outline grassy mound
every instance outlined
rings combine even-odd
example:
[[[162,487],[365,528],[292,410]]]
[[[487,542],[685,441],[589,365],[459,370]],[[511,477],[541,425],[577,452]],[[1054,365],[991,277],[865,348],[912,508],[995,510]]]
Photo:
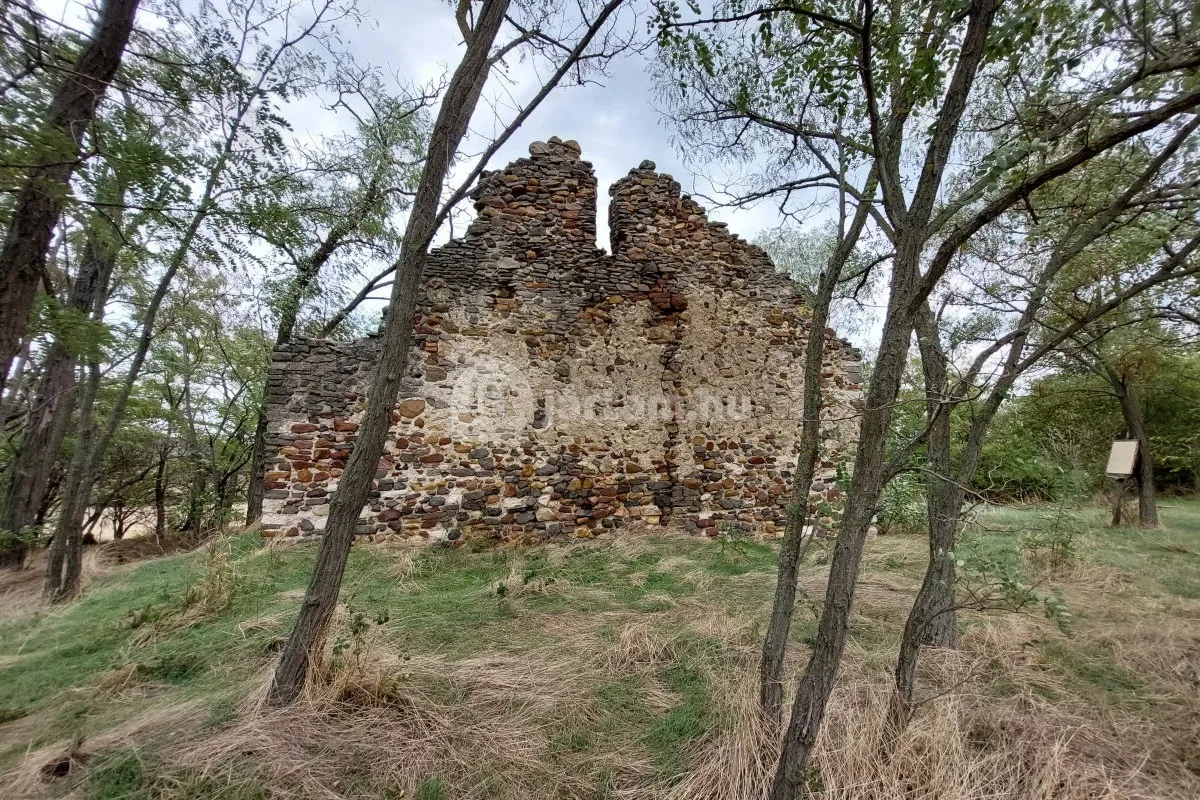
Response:
[[[69,607],[13,606],[0,621],[0,797],[119,798],[750,798],[759,793],[773,768],[775,742],[756,714],[756,660],[774,581],[775,547],[756,543],[714,543],[678,536],[636,536],[520,551],[361,546],[352,553],[323,683],[290,709],[265,709],[261,701],[279,647],[287,634],[312,563],[312,546],[264,547],[250,533],[215,541],[201,550],[114,568]],[[899,749],[886,763],[879,757],[878,738],[899,631],[925,564],[922,538],[885,536],[871,540],[852,621],[852,636],[809,788],[823,798],[969,798],[1200,797],[1200,503],[1174,501],[1161,531],[1105,530],[1099,510],[1060,514],[1005,509],[983,515],[965,539],[964,552],[1022,573],[1030,583],[1061,592],[1074,617],[1071,637],[1036,613],[965,612],[961,649],[927,654],[922,671],[922,707]],[[818,543],[801,575],[805,593],[792,633],[790,673],[802,669],[815,628],[828,552]]]

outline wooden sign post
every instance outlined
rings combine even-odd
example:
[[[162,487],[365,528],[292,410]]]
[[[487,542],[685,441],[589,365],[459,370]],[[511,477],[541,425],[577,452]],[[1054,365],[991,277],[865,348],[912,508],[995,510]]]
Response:
[[[1106,468],[1106,475],[1116,480],[1116,490],[1112,514],[1111,526],[1116,527],[1121,525],[1123,500],[1126,492],[1126,482],[1134,473],[1137,465],[1139,441],[1136,439],[1114,441],[1111,447],[1110,454]]]

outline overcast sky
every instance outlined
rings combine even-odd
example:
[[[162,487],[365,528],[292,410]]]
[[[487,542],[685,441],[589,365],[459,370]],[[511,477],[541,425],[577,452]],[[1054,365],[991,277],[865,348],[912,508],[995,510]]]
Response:
[[[660,171],[672,174],[687,191],[705,191],[708,183],[684,167],[661,116],[654,106],[653,85],[648,57],[634,55],[614,61],[609,77],[597,77],[599,85],[562,87],[550,96],[492,161],[492,169],[526,155],[529,143],[555,136],[579,141],[585,158],[594,164],[599,184],[599,245],[607,250],[607,188],[616,180],[645,159],[654,161]],[[357,58],[408,80],[422,81],[435,80],[461,59],[462,49],[451,6],[437,0],[362,0],[362,8],[372,22],[356,29],[346,29],[345,36]],[[732,230],[747,239],[779,223],[769,204],[749,210],[718,209],[709,216],[729,222]],[[518,99],[525,99],[539,88],[530,66],[513,60],[509,73],[516,83],[512,90]],[[489,134],[495,118],[492,110],[481,104],[471,127],[479,134]],[[475,138],[476,149],[482,138]]]
[[[489,164],[492,170],[528,154],[529,143],[555,136],[579,141],[584,158],[594,165],[598,181],[598,246],[609,250],[607,224],[608,186],[646,158],[655,162],[659,171],[673,175],[687,193],[712,194],[710,179],[727,177],[718,164],[702,164],[699,172],[685,165],[664,116],[656,106],[652,73],[654,50],[650,47],[646,54],[628,53],[612,61],[607,75],[594,75],[594,83],[583,86],[562,86],[549,96]],[[462,57],[463,47],[451,4],[443,0],[359,0],[362,24],[339,23],[342,45],[360,64],[376,66],[388,79],[410,86],[443,81]],[[491,101],[509,104],[498,109],[482,102],[472,120],[472,132],[463,151],[478,152],[486,146],[497,126],[515,116],[514,102],[525,103],[542,85],[531,62],[509,58],[507,81],[492,79],[485,94]],[[348,115],[333,116],[317,99],[302,99],[286,111],[298,140],[311,140],[339,132],[337,125],[351,123]],[[731,231],[751,241],[763,230],[779,226],[781,219],[769,201],[748,209],[716,208],[711,200],[698,198],[709,210],[710,219],[729,222]],[[87,28],[83,12],[86,0],[43,0],[40,4],[50,15],[78,27]],[[645,20],[625,18],[620,23],[645,33]],[[459,177],[469,172],[470,163],[457,167]],[[502,41],[512,37],[512,30],[505,30]],[[437,241],[448,237],[444,228]]]

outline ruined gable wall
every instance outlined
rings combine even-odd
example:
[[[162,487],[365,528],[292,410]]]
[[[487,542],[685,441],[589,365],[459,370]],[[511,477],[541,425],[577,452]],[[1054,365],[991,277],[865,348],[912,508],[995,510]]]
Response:
[[[596,180],[576,145],[553,141],[531,145],[531,156],[485,176],[473,196],[479,214],[463,238],[432,252],[416,319],[414,347],[375,487],[359,528],[362,534],[439,537],[477,531],[503,538],[555,535],[591,536],[632,519],[715,531],[718,522],[781,529],[784,497],[798,435],[805,308],[762,251],[729,233],[648,161],[612,187],[610,213],[613,256],[594,248]],[[280,350],[270,378],[270,440],[265,527],[269,535],[319,532],[347,450],[352,447],[375,343],[369,340],[348,345],[306,340]],[[857,390],[856,354],[828,331],[826,372],[830,445],[838,443],[836,417],[848,414]],[[830,449],[826,472],[839,456]],[[837,490],[821,483],[820,496]]]

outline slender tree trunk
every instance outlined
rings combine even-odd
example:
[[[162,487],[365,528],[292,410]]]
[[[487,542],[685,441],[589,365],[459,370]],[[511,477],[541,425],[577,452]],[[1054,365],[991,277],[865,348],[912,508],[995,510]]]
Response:
[[[48,600],[58,602],[74,596],[77,592],[81,567],[83,529],[82,522],[89,503],[90,494],[83,494],[79,488],[87,478],[88,458],[95,429],[94,406],[101,379],[98,361],[93,357],[88,363],[88,376],[81,393],[76,446],[64,486],[63,499],[55,534],[52,539],[42,595]],[[63,520],[77,520],[79,524],[65,525]]]
[[[17,406],[17,398],[19,397],[29,354],[30,341],[26,338],[10,369],[12,373],[8,377],[0,394],[0,435],[2,435]]]
[[[813,651],[798,688],[770,796],[771,800],[790,800],[802,793],[813,751],[843,653],[851,607],[866,537],[885,481],[884,454],[893,405],[905,367],[912,322],[903,316],[911,291],[895,285],[862,416],[851,489],[847,497],[845,514],[834,546],[826,594]],[[915,281],[917,251],[910,254],[906,272],[898,257],[895,281]]]
[[[846,501],[846,509],[831,558],[826,595],[810,660],[800,681],[769,796],[770,800],[790,800],[803,793],[812,756],[842,658],[863,549],[883,489],[889,477],[885,456],[894,404],[898,394],[916,319],[929,294],[920,270],[936,196],[1000,0],[979,0],[970,4],[968,22],[955,68],[943,100],[911,203],[906,206],[899,165],[903,125],[889,123],[881,133],[876,119],[872,124],[877,172],[883,192],[884,205],[893,226],[894,255],[889,298],[877,359],[864,401],[851,486]],[[863,50],[862,72],[868,73],[873,67]],[[868,14],[864,38],[871,39]]]
[[[267,417],[267,397],[265,391],[260,406],[253,438],[253,452],[249,470],[249,477],[247,489],[247,505],[245,521],[247,525],[252,525],[262,518],[264,496],[265,466],[264,457],[268,422]]]
[[[787,510],[787,522],[781,549],[771,616],[764,639],[760,663],[760,702],[765,715],[776,726],[780,725],[783,699],[783,666],[796,597],[798,568],[810,540],[803,536],[808,514],[808,504],[820,443],[821,378],[825,348],[825,330],[833,297],[845,264],[861,235],[869,214],[869,199],[874,196],[877,182],[869,176],[864,193],[868,200],[859,204],[849,230],[837,246],[820,278],[805,348],[802,425],[791,498]]]
[[[81,393],[75,448],[63,487],[63,499],[51,545],[51,551],[43,586],[43,596],[54,603],[77,595],[81,575],[83,524],[99,464],[94,462],[94,438],[96,433],[95,404],[101,382],[99,354],[91,353],[86,361],[88,374]],[[87,297],[87,304],[79,307],[90,311],[92,320],[97,323],[103,320],[119,248],[114,234],[95,228],[88,235],[86,262],[93,265],[86,275],[81,264],[79,298]],[[124,201],[125,187],[123,183],[117,183],[114,208],[120,208]],[[93,225],[106,225],[115,223],[119,232],[121,216],[110,221],[93,220]]]
[[[113,537],[114,541],[119,541],[123,539],[125,534],[125,525],[126,509],[123,500],[118,499],[113,508]]]
[[[920,647],[924,645],[952,648],[957,644],[956,615],[954,597],[955,561],[951,555],[956,547],[957,528],[963,496],[952,475],[951,409],[945,362],[938,338],[938,327],[927,306],[921,314],[917,327],[926,391],[928,435],[926,443],[928,483],[926,489],[929,540],[928,544],[929,556],[926,573],[905,625],[895,671],[896,692],[889,713],[889,722],[884,733],[884,749],[889,753],[911,717]]]
[[[1120,527],[1123,522],[1123,508],[1126,492],[1126,479],[1117,477],[1110,521],[1110,527]]]
[[[20,533],[0,554],[0,566],[19,569],[23,566],[31,545],[27,533],[37,528],[38,518],[49,483],[53,466],[64,439],[71,415],[74,397],[74,357],[62,346],[57,344],[52,347],[35,396],[31,406],[20,449],[10,467],[8,485],[0,515],[0,530]]]
[[[1154,460],[1139,387],[1122,376],[1119,388],[1115,386],[1125,422],[1130,436],[1138,441],[1138,456],[1135,472],[1138,487],[1139,515],[1139,525],[1143,527],[1155,527],[1159,526],[1156,491],[1154,483]]]
[[[0,375],[7,375],[27,328],[29,315],[41,278],[52,234],[70,189],[69,183],[79,157],[84,135],[119,65],[133,26],[139,0],[103,0],[91,40],[81,53],[72,68],[63,72],[63,80],[51,102],[45,128],[45,141],[52,144],[50,151],[38,154],[40,165],[31,170],[17,197],[0,256],[0,307],[5,311],[0,317]]]
[[[911,203],[907,203],[900,176],[900,161],[903,124],[888,124],[883,132],[873,120],[872,134],[884,205],[892,225],[895,248],[888,307],[875,366],[864,402],[851,486],[846,501],[846,509],[831,558],[827,590],[811,658],[800,680],[769,796],[770,800],[792,800],[804,792],[810,763],[844,650],[851,609],[867,535],[883,489],[889,477],[885,456],[893,409],[905,368],[912,331],[930,290],[920,272],[932,212],[943,175],[1000,0],[975,0],[969,6],[967,25],[956,64],[943,99]],[[873,67],[863,50],[862,72],[869,73]],[[869,15],[863,38],[870,39]]]
[[[103,431],[96,439],[92,451],[87,455],[88,465],[81,473],[80,493],[90,495],[108,446],[122,423],[126,406],[154,338],[157,315],[175,277],[186,261],[191,245],[216,205],[214,195],[223,178],[246,118],[252,109],[259,92],[284,52],[282,47],[274,53],[261,71],[259,80],[247,97],[242,99],[229,125],[229,130],[210,168],[195,211],[178,242],[166,269],[160,279],[145,311],[141,333],[122,387],[118,394]],[[85,512],[81,510],[76,514],[69,516],[60,514],[59,526],[68,525],[74,528],[73,538],[79,538]]]
[[[155,537],[157,542],[161,543],[167,534],[166,483],[167,464],[169,452],[169,442],[165,442],[159,449],[157,464],[155,474],[154,497],[155,515]]]
[[[946,365],[935,320],[927,308],[917,328],[927,385],[931,393],[927,400],[928,417],[931,422],[927,446],[929,481],[927,492],[927,513],[929,517],[929,562],[922,590],[925,608],[915,621],[910,615],[909,623],[923,644],[951,649],[957,645],[956,617],[954,596],[955,562],[950,555],[957,547],[957,529],[965,494],[954,470],[952,454],[951,405],[955,398],[950,397]]]
[[[457,67],[439,109],[416,197],[406,225],[398,269],[366,408],[355,445],[337,488],[300,614],[277,667],[268,700],[273,705],[287,705],[296,699],[304,688],[312,662],[319,657],[337,601],[344,570],[362,508],[365,503],[384,446],[401,380],[406,370],[418,289],[430,242],[436,230],[438,202],[449,166],[460,144],[489,73],[489,51],[503,22],[510,0],[485,0],[461,63]]]
[[[125,410],[154,338],[157,315],[174,279],[186,260],[191,244],[214,207],[213,194],[223,174],[246,111],[242,110],[210,171],[199,203],[150,299],[145,312],[140,336],[123,383],[100,435],[89,438],[89,450],[81,455],[87,463],[80,471],[76,495],[89,498],[109,447],[123,421]],[[66,571],[56,597],[63,598],[77,594],[81,553],[82,529],[86,509],[85,505],[59,515],[55,537],[61,536],[70,543],[71,550],[66,560]],[[117,254],[115,248],[109,255],[115,260]]]
[[[77,390],[75,376],[78,355],[63,341],[57,339],[50,348],[30,413],[21,448],[10,470],[8,487],[0,518],[0,529],[18,531],[37,524],[46,498],[51,476],[74,412]],[[77,276],[71,286],[67,307],[86,315],[93,310],[101,293],[106,295],[112,264],[105,257],[99,231],[93,230],[89,234]],[[17,567],[22,566],[27,550],[25,542],[19,539],[17,546],[0,555],[0,564]]]

